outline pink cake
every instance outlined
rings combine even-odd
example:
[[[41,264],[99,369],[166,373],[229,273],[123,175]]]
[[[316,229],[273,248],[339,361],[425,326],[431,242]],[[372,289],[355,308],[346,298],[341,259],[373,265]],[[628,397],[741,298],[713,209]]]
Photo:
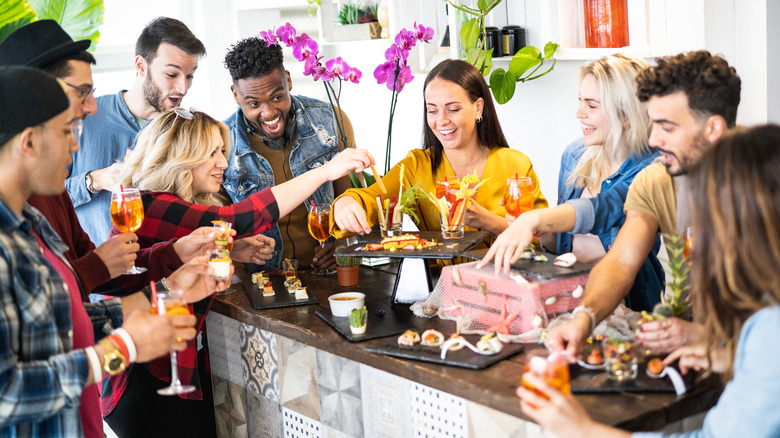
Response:
[[[506,304],[506,315],[512,321],[503,321],[513,335],[524,333],[545,324],[550,319],[560,314],[571,311],[580,304],[581,291],[575,292],[573,298],[572,293],[587,282],[588,274],[584,274],[555,279],[551,279],[538,276],[525,276],[529,283],[520,283],[508,275],[495,276],[492,264],[480,270],[474,268],[475,262],[443,268],[438,287],[443,287],[443,308],[447,319],[462,316],[472,320],[471,328],[485,330],[502,322],[502,310]],[[513,313],[518,315],[511,319]],[[538,315],[537,322],[533,318]]]

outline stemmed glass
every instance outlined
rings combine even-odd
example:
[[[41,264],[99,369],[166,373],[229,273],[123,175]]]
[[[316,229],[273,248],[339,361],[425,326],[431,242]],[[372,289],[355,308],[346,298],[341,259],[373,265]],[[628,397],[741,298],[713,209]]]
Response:
[[[111,218],[114,225],[121,233],[132,233],[136,231],[141,227],[144,217],[144,209],[139,190],[134,188],[121,189],[112,192],[111,205]],[[139,268],[133,264],[124,274],[138,274],[148,271],[144,267]]]
[[[320,243],[321,248],[324,248],[324,243],[329,237],[329,218],[331,205],[328,203],[324,203],[316,204],[312,202],[307,207],[309,211],[307,220],[309,233]],[[330,275],[337,272],[334,270],[322,269],[318,270],[312,271],[313,274],[320,275]]]
[[[531,178],[526,176],[516,176],[507,178],[504,194],[504,206],[508,214],[516,218],[525,212],[533,209],[534,200],[533,191],[533,186]]]
[[[156,310],[159,315],[190,315],[189,307],[184,299],[182,290],[169,290],[171,291],[157,293],[157,306]],[[196,389],[194,385],[183,385],[179,379],[178,372],[177,351],[172,349],[170,352],[171,372],[171,384],[167,387],[161,388],[156,392],[160,395],[174,395],[192,392]],[[153,314],[155,310],[153,306],[152,310]]]

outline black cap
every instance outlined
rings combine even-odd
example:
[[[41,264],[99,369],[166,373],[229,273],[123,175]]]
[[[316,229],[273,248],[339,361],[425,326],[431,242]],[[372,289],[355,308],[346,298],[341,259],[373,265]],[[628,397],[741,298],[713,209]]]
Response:
[[[56,78],[40,69],[20,66],[0,67],[0,145],[3,145],[17,134],[29,127],[36,126],[53,118],[69,108],[70,101],[59,82]]]
[[[65,57],[86,50],[92,43],[88,40],[74,41],[55,20],[40,20],[19,28],[0,43],[0,66],[19,65],[40,68]]]

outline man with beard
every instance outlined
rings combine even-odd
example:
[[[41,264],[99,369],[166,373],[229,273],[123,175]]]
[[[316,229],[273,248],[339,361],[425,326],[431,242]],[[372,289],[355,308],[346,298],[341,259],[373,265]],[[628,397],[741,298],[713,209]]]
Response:
[[[687,206],[689,202],[685,193],[685,174],[728,129],[734,128],[740,96],[741,82],[734,69],[722,58],[705,51],[698,51],[657,59],[657,66],[648,68],[637,77],[639,99],[648,102],[648,114],[652,122],[649,145],[661,154],[660,162],[653,163],[638,174],[630,186],[625,204],[626,220],[608,254],[592,269],[581,305],[575,309],[571,320],[549,331],[545,339],[546,347],[553,351],[565,350],[575,357],[581,355],[584,343],[599,322],[609,316],[626,295],[639,268],[651,249],[657,234],[681,234],[689,226]],[[644,347],[658,353],[668,353],[681,346],[698,342],[704,335],[703,326],[678,318],[642,324],[637,337]]]
[[[223,185],[234,202],[241,201],[253,193],[289,180],[323,164],[345,147],[355,147],[352,125],[344,113],[339,110],[346,141],[340,139],[331,104],[303,96],[291,95],[292,84],[289,72],[284,69],[282,49],[278,44],[268,46],[262,38],[250,37],[238,42],[226,53],[225,64],[231,75],[233,96],[239,107],[236,112],[224,121],[230,129],[231,149]],[[276,254],[262,269],[277,269],[283,257],[298,259],[301,266],[310,266],[316,269],[331,269],[335,267],[334,242],[327,242],[322,249],[308,233],[306,205],[300,205],[265,234],[275,240]],[[331,203],[335,197],[351,187],[348,176],[331,183],[327,183],[319,187],[307,202]],[[256,267],[248,265],[248,271],[255,271]]]
[[[95,244],[99,245],[106,240],[112,225],[110,217],[111,190],[128,148],[132,145],[136,135],[153,117],[163,111],[179,106],[191,85],[200,58],[205,55],[205,47],[181,21],[171,18],[159,17],[149,23],[143,30],[136,43],[136,79],[130,90],[122,90],[116,94],[102,96],[96,100],[101,112],[85,117],[80,151],[74,154],[71,174],[66,182],[67,190],[72,200],[82,226]]]

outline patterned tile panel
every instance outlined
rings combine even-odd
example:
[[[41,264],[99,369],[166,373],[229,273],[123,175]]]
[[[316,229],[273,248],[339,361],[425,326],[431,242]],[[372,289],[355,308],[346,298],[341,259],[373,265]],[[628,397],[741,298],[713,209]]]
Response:
[[[358,363],[331,354],[317,349],[316,353],[317,361],[317,379],[320,403],[321,407],[320,420],[323,426],[328,426],[349,436],[358,437],[364,436],[361,397],[360,371]]]
[[[412,412],[413,437],[438,438],[464,438],[468,436],[468,431],[466,407],[466,400],[414,382],[410,382],[410,401]]]
[[[469,430],[469,437],[485,436],[493,438],[526,438],[526,421],[520,419],[482,405],[470,402],[467,402],[467,406]]]
[[[241,323],[239,333],[239,337],[242,367],[242,375],[244,383],[247,389],[272,401],[279,402],[279,378],[276,341],[276,335],[249,325]]]
[[[218,438],[247,438],[247,433],[245,398],[245,392],[244,388],[220,377],[212,374],[212,381],[214,397],[216,425]]]
[[[275,438],[283,436],[283,419],[281,406],[278,402],[256,394],[251,391],[246,391],[247,419],[247,425],[249,432],[249,438],[267,438],[271,437]]]
[[[283,422],[284,438],[321,438],[321,427],[320,422],[305,416],[286,408],[282,408],[283,418]]]
[[[241,355],[241,348],[239,340],[240,323],[235,320],[213,312],[209,312],[206,319],[206,326],[208,337],[209,356],[212,373],[236,384],[243,386],[245,382],[243,375],[242,361],[238,360]]]
[[[369,437],[384,438],[407,437],[412,436],[411,409],[409,402],[409,381],[386,372],[364,365],[360,365],[360,375],[364,424],[364,436]]]
[[[280,402],[286,408],[317,421],[320,419],[320,407],[317,380],[317,371],[316,352],[314,348],[284,337],[277,337],[279,379],[280,383]]]

